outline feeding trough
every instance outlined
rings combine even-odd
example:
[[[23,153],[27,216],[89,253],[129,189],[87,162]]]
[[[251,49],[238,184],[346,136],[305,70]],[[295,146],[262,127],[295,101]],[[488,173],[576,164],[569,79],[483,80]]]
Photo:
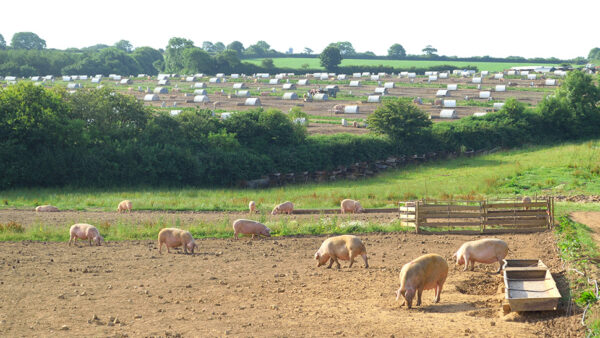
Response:
[[[560,293],[552,276],[549,269],[541,260],[504,260],[505,303],[503,305],[504,312],[517,311],[550,311],[557,310],[558,306],[558,302],[561,297]]]

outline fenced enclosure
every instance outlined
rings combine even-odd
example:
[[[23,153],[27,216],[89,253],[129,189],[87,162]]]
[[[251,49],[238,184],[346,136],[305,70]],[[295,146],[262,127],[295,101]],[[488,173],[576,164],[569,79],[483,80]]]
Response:
[[[402,225],[414,227],[416,232],[425,231],[434,228],[442,230],[485,233],[516,232],[522,231],[526,232],[546,230],[554,223],[554,202],[552,197],[542,198],[537,197],[528,202],[512,200],[474,201],[436,201],[426,200],[401,202],[399,208]]]

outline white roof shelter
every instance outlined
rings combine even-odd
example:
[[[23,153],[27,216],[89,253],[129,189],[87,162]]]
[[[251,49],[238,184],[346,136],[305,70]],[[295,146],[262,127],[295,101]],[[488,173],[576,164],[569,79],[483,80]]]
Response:
[[[158,94],[164,94],[168,93],[168,89],[164,87],[156,87],[155,89],[154,87],[153,93]]]
[[[436,96],[441,97],[449,96],[448,95],[448,90],[443,90],[441,89],[436,92]]]
[[[261,102],[259,98],[247,98],[244,103],[245,106],[261,106]]]
[[[205,103],[210,102],[210,101],[207,95],[195,95],[193,101],[196,103]]]
[[[286,92],[285,94],[284,92],[282,99],[285,100],[294,100],[298,99],[298,95],[294,92]]]
[[[287,90],[292,90],[296,89],[296,85],[292,83],[285,83],[284,85],[283,83],[282,89]]]
[[[247,88],[246,84],[244,83],[234,83],[233,85],[233,89],[243,89]]]
[[[458,118],[458,116],[455,110],[453,109],[444,109],[440,111],[439,116],[440,118],[444,118],[453,119]]]
[[[367,98],[367,102],[370,103],[380,103],[381,101],[381,96],[377,95],[369,95]]]
[[[358,114],[359,112],[359,106],[357,105],[346,105],[344,108],[344,113],[349,114]]]
[[[489,91],[480,91],[479,94],[479,98],[482,99],[489,99],[491,96],[491,92]]]
[[[358,80],[352,80],[351,82],[350,80],[349,86],[352,87],[360,87],[361,85],[360,81]]]
[[[248,90],[238,90],[240,91],[236,91],[235,96],[238,97],[250,97],[250,91]]]
[[[198,83],[194,83],[194,88],[206,88],[206,84],[202,82],[196,82]]]
[[[393,82],[385,82],[384,84],[384,88],[390,89],[395,88],[395,83]]]
[[[456,84],[448,84],[447,86],[447,90],[452,91],[456,91],[458,89],[458,85]]]
[[[143,101],[159,101],[159,96],[155,94],[146,94],[144,97]]]
[[[498,92],[505,92],[506,90],[506,85],[496,85],[495,87],[495,91]]]

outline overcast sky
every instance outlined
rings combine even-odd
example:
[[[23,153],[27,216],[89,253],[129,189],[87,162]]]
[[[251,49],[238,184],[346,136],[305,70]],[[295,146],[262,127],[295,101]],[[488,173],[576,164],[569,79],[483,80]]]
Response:
[[[147,46],[164,49],[170,37],[182,37],[192,40],[198,47],[205,41],[229,43],[239,39],[246,47],[260,40],[266,40],[275,50],[284,51],[292,47],[296,53],[308,47],[318,53],[332,41],[350,41],[358,52],[371,51],[384,56],[389,46],[395,43],[401,43],[409,54],[422,54],[421,49],[429,44],[438,49],[438,54],[462,56],[509,56],[570,58],[587,55],[591,48],[600,47],[598,20],[600,0],[547,1],[533,0],[475,1],[402,0],[356,1],[311,0],[289,1],[253,0],[238,1],[232,0],[185,1],[181,0],[104,0],[96,1],[74,0],[3,0],[1,6],[0,31],[9,45],[14,32],[31,31],[46,40],[48,48],[64,49],[70,47],[80,48],[100,43],[111,45],[122,39],[129,40],[134,47]]]

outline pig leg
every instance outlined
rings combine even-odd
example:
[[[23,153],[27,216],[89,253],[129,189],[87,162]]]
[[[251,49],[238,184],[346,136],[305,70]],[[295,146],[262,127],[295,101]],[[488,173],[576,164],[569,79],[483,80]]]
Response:
[[[255,238],[255,234],[252,234],[252,237],[250,238],[254,239]]]
[[[188,254],[187,249],[187,247],[186,243],[183,243],[183,246],[184,254]]]
[[[159,253],[162,254],[162,242],[159,241],[158,245],[159,243]]]
[[[349,257],[350,263],[349,268],[351,268],[354,262],[354,258],[355,258],[354,254],[351,252],[349,256],[351,257]]]
[[[417,302],[416,306],[420,306],[421,304],[421,297],[423,292],[423,288],[419,288],[418,291],[417,295],[418,299],[417,297]]]
[[[442,290],[444,281],[439,281],[436,287],[435,297],[434,301],[435,303],[439,303]]]
[[[368,268],[368,263],[367,256],[366,254],[362,254],[362,258],[363,258],[365,264],[365,268]]]
[[[341,266],[336,256],[333,256],[333,257],[335,260],[336,266],[337,264],[337,269],[341,269]]]
[[[499,267],[497,271],[496,272],[496,273],[500,273],[502,269],[502,259],[501,257],[497,257],[498,263],[499,263]]]
[[[330,259],[330,263],[327,268],[330,269],[332,266],[334,262],[334,260],[332,256]]]
[[[89,246],[92,246],[92,239],[89,237],[88,236]]]
[[[237,231],[235,232],[234,233],[234,239],[237,240],[239,239]]]
[[[464,255],[463,253],[463,258],[465,266],[463,270],[464,271],[466,271],[468,267],[469,261],[469,256],[465,253]]]
[[[474,268],[475,260],[471,259],[470,262],[471,266],[470,270],[473,271],[474,271]]]
[[[70,237],[70,241],[69,239],[68,245],[71,246],[74,236],[71,235]]]

